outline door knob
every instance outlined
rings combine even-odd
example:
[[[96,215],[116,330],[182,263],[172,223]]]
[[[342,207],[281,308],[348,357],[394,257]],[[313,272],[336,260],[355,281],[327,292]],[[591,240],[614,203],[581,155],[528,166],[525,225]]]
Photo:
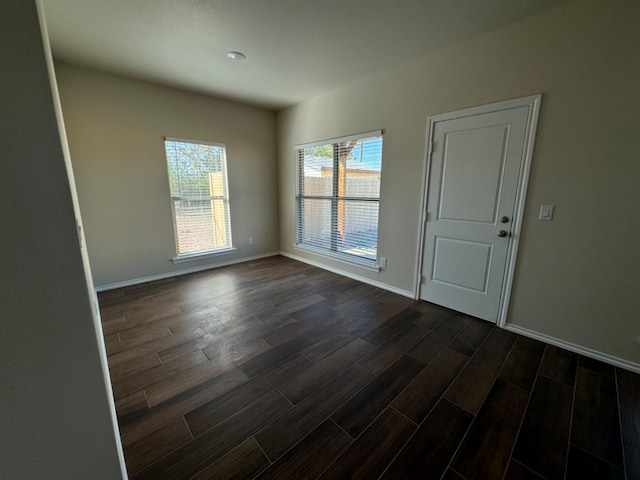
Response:
[[[508,223],[509,221],[509,217],[507,216],[502,216],[500,221],[502,222],[500,223]]]
[[[507,236],[509,234],[504,230],[500,230],[498,233],[498,237],[502,238]]]

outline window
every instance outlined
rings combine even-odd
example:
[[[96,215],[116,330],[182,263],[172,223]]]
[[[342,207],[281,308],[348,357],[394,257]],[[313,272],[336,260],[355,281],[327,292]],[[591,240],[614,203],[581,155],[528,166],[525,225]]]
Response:
[[[298,169],[297,204],[297,246],[306,248],[344,260],[374,267],[377,257],[378,224],[382,150],[382,140],[381,131],[296,147]]]
[[[176,246],[178,257],[220,252],[231,249],[231,235],[226,164],[226,150],[224,144],[218,144],[166,138],[165,144],[172,204]]]

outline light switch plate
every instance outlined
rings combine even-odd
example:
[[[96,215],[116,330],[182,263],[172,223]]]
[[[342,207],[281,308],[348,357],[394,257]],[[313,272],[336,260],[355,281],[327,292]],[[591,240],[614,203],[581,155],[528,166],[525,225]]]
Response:
[[[544,220],[549,221],[553,219],[554,207],[554,205],[541,205],[540,208],[539,216],[539,220]]]

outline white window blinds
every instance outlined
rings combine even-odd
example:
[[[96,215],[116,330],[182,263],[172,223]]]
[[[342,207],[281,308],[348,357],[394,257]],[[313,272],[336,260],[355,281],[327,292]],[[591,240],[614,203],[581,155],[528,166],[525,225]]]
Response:
[[[226,162],[226,150],[225,145],[166,138],[165,145],[173,213],[176,247],[178,256],[193,255],[231,249],[231,233]]]
[[[297,202],[297,246],[309,248],[349,261],[373,266],[377,258],[378,224],[382,154],[382,139],[381,132],[366,134],[296,147],[298,169]]]

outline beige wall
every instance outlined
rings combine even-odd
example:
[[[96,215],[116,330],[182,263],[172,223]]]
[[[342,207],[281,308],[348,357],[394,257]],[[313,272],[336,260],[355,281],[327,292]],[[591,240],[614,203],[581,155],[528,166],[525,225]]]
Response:
[[[573,2],[425,57],[420,60],[277,113],[279,163],[280,249],[404,290],[413,290],[419,227],[418,223],[427,116],[535,93],[544,93],[509,319],[509,323],[640,364],[640,296],[636,291],[640,285],[640,186],[640,135],[638,131],[640,112],[640,63],[637,56],[640,43],[640,2],[587,0]],[[388,257],[388,269],[377,274],[323,259],[295,249],[294,207],[295,171],[293,145],[383,128],[385,132],[382,174],[379,255]],[[539,204],[556,204],[556,213],[553,222],[537,221]]]
[[[76,223],[72,190],[55,110],[43,42],[34,1],[0,3],[0,106],[0,226],[0,249],[3,253],[0,263],[0,477],[4,479],[109,480],[124,478],[113,405],[106,375],[106,357],[97,319],[92,310],[92,288],[86,277]]]
[[[55,64],[87,240],[89,254],[95,285],[100,286],[209,265],[271,252],[278,250],[277,204],[277,179],[275,149],[275,114],[269,111],[157,85],[138,81],[66,64]],[[226,143],[233,242],[238,251],[229,255],[175,265],[169,260],[176,256],[163,136]],[[254,240],[253,246],[247,245],[250,235]]]

